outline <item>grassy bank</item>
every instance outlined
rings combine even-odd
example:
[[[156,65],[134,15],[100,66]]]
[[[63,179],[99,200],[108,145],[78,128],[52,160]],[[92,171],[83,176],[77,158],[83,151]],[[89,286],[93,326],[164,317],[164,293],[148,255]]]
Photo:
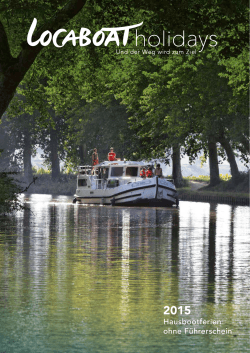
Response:
[[[178,189],[179,199],[184,200],[205,201],[220,202],[249,205],[249,173],[242,173],[237,181],[235,181],[230,178],[221,178],[221,182],[215,186],[209,186],[209,177],[187,178],[184,179],[184,187]],[[199,187],[195,189],[194,187],[194,183],[198,183]]]
[[[212,187],[209,186],[209,177],[207,176],[192,177],[184,178],[184,187],[178,189],[177,188],[180,200],[209,201],[232,203],[249,204],[249,173],[242,173],[238,181],[236,182],[231,179],[229,175],[221,176],[221,181],[219,185]],[[76,189],[76,175],[72,174],[62,174],[57,181],[52,181],[50,174],[36,174],[37,179],[35,183],[31,185],[27,193],[49,194],[60,195],[68,195],[73,196]],[[19,178],[20,181],[24,182],[23,178]]]

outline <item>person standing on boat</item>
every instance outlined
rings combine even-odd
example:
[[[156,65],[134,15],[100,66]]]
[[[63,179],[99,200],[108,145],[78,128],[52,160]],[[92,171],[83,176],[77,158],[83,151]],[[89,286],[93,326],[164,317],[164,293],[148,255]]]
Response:
[[[97,150],[97,148],[94,148],[92,155],[92,166],[94,166],[98,164],[99,164],[99,160]]]
[[[143,167],[140,172],[140,177],[145,178],[146,178],[146,170],[145,169],[147,168]]]
[[[149,167],[146,173],[146,177],[149,178],[151,178],[153,176],[152,167]]]
[[[155,176],[157,176],[161,178],[162,176],[162,168],[160,168],[160,164],[157,164],[155,171],[154,170]]]
[[[110,149],[110,152],[108,154],[108,161],[115,161],[116,159],[116,152],[115,154],[114,150],[112,146]]]

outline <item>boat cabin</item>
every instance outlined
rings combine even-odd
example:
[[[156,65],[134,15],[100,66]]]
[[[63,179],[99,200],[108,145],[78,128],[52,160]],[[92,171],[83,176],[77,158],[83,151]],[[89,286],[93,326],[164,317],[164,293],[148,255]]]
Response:
[[[141,180],[140,174],[141,170],[146,165],[142,162],[136,162],[128,161],[130,162],[122,161],[115,161],[113,162],[104,162],[100,164],[93,167],[87,166],[80,166],[78,169],[78,178],[77,187],[93,188],[100,189],[112,188],[121,185],[136,181]]]

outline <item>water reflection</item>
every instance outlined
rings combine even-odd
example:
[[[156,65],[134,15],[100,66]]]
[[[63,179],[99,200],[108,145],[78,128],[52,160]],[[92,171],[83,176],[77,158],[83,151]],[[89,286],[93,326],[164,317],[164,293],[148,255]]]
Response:
[[[31,211],[20,212],[14,217],[2,220],[0,228],[0,324],[0,340],[2,350],[12,349],[16,352],[23,352],[25,346],[27,352],[53,351],[112,352],[165,352],[166,348],[182,352],[211,352],[213,345],[220,345],[220,352],[246,352],[249,341],[248,331],[250,327],[249,294],[250,286],[249,207],[218,205],[206,203],[181,202],[179,209],[99,207],[95,206],[73,205],[67,197],[54,198],[50,195],[32,195],[28,201]],[[191,305],[190,319],[203,318],[221,320],[222,326],[233,330],[234,335],[220,336],[210,336],[164,335],[162,330],[177,327],[163,325],[165,305],[170,306]],[[188,318],[179,313],[171,319]],[[33,330],[37,333],[34,346]],[[210,345],[203,344],[208,340]]]

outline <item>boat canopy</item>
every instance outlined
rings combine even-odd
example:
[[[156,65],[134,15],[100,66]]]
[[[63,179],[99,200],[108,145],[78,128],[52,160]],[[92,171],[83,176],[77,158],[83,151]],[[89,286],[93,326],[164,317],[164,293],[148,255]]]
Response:
[[[95,167],[114,166],[118,166],[122,167],[133,166],[131,165],[139,167],[147,166],[147,164],[143,162],[139,161],[105,161],[97,165],[95,165]]]

